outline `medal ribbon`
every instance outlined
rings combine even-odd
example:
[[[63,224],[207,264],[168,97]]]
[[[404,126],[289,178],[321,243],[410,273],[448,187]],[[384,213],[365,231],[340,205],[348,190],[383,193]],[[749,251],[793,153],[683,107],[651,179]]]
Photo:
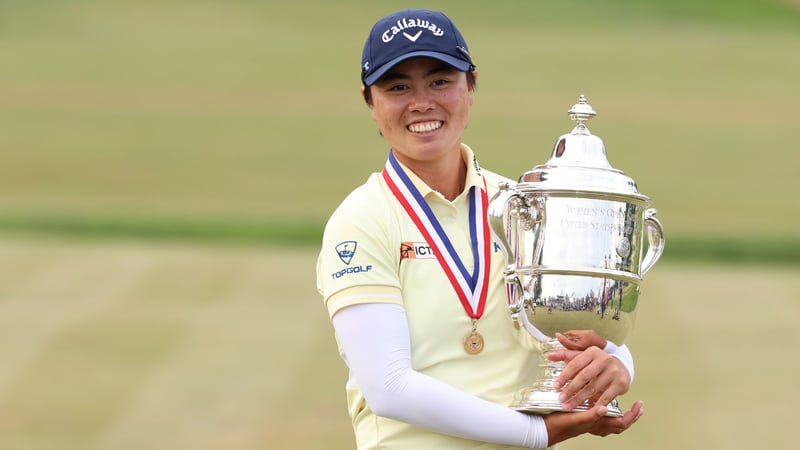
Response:
[[[488,205],[488,196],[484,179],[484,190],[474,185],[470,189],[470,235],[474,260],[473,273],[469,273],[430,207],[394,156],[390,151],[388,160],[382,173],[384,179],[388,186],[434,251],[436,257],[457,294],[462,305],[469,316],[474,319],[480,318],[484,311],[488,291],[490,255],[490,244],[488,219],[486,213]]]

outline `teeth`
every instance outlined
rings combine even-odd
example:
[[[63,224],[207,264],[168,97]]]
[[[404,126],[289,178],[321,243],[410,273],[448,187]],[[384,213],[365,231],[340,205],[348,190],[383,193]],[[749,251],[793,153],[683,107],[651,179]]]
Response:
[[[428,132],[436,130],[442,126],[442,121],[431,121],[429,122],[417,123],[409,125],[409,130],[413,132],[420,133]]]

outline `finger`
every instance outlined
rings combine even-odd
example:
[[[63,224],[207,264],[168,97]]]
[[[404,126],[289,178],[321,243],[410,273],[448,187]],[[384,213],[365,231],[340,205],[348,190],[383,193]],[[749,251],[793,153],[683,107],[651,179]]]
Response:
[[[554,389],[559,390],[563,387],[588,365],[593,361],[592,356],[585,351],[582,352],[569,350],[559,351],[546,354],[549,361],[563,361],[568,363],[557,377],[554,383]],[[583,385],[574,387],[576,390]]]
[[[631,409],[627,413],[631,414],[630,420],[627,426],[629,426],[636,422],[644,414],[643,403],[640,399],[632,405]]]
[[[608,412],[608,408],[605,406],[597,406],[592,408],[592,410],[597,416],[601,417],[605,417]]]
[[[609,356],[595,347],[593,347],[582,352],[571,360],[558,376],[555,381],[554,386],[557,390],[563,388],[563,399],[565,400],[574,396],[590,382],[600,374],[608,363]]]
[[[564,335],[569,340],[572,342],[577,342],[581,340],[582,336],[582,334],[578,332],[570,330],[565,332]]]
[[[607,404],[617,397],[627,392],[630,386],[630,375],[619,360],[613,357],[609,359],[610,364],[605,369],[594,381],[597,385],[597,390],[600,394],[596,400],[598,404]]]
[[[567,389],[567,394],[573,394],[579,397],[574,402],[581,402],[585,400],[593,394],[598,396],[595,400],[601,404],[606,404],[610,402],[615,398],[627,392],[630,386],[630,377],[629,373],[622,362],[604,352],[595,352],[594,359],[590,365],[583,369],[582,373],[574,378],[579,381],[582,375],[589,375],[595,377],[590,381],[595,384],[591,390],[586,392],[581,392],[577,389],[573,390]],[[586,383],[590,383],[587,379]]]
[[[547,359],[554,362],[562,361],[568,363],[577,357],[581,355],[582,351],[570,350],[555,350],[547,353]]]
[[[628,379],[620,377],[619,372],[612,370],[607,370],[603,372],[591,383],[595,385],[595,396],[594,401],[599,405],[606,405],[619,396],[627,392],[629,385]]]
[[[609,418],[608,429],[611,433],[620,434],[629,428],[643,415],[644,411],[642,408],[643,403],[640,401],[636,401],[629,411],[625,412],[622,417],[616,418]]]
[[[571,410],[578,406],[584,404],[588,399],[591,403],[589,404],[606,407],[611,400],[606,401],[602,400],[603,391],[599,387],[598,383],[594,381],[590,381],[574,395],[570,398],[568,393],[562,391],[562,397],[558,398],[562,403],[562,407],[566,410]]]
[[[583,350],[582,345],[575,336],[571,336],[568,331],[567,334],[556,333],[556,337],[560,344],[569,350]]]
[[[628,391],[619,385],[619,383],[614,382],[604,388],[599,388],[599,394],[595,400],[597,405],[607,405],[613,401],[613,400]]]
[[[606,405],[619,395],[627,391],[629,384],[628,372],[622,373],[623,368],[618,367],[615,363],[616,359],[601,351],[595,352],[592,362],[583,368],[564,388],[559,398],[565,408],[571,409],[594,397],[599,405]]]
[[[630,410],[626,412],[620,417],[604,417],[594,424],[590,433],[599,436],[606,436],[610,434],[619,434],[625,431],[639,419],[643,415],[642,402],[640,401],[636,401]]]

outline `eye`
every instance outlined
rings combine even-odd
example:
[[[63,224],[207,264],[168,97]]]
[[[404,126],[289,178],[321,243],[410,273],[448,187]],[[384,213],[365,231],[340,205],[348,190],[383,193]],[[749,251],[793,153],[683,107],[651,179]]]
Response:
[[[396,85],[392,85],[388,86],[386,90],[392,92],[400,92],[404,91],[408,89],[408,86],[403,84],[394,84]]]
[[[446,79],[438,79],[433,82],[432,85],[436,87],[441,87],[445,86],[450,83],[450,81]]]

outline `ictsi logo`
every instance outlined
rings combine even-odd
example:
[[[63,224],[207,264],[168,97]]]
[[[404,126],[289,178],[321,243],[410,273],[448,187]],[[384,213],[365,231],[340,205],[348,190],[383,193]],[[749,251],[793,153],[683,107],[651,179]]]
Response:
[[[407,259],[437,259],[433,249],[425,242],[402,242],[400,248],[400,257],[401,261]]]

